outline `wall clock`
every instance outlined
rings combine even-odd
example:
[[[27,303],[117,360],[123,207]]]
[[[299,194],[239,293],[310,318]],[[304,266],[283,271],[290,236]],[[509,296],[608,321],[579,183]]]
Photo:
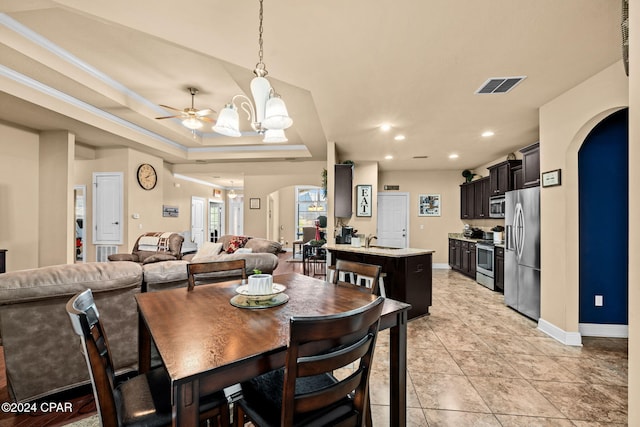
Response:
[[[152,165],[146,163],[142,163],[138,168],[137,173],[137,179],[139,184],[143,189],[147,190],[151,190],[156,186],[157,182],[157,175],[156,171]]]

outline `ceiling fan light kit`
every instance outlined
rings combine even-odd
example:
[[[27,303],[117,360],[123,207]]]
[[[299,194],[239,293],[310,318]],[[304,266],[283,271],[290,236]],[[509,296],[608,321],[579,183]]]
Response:
[[[164,105],[161,105],[163,108],[180,112],[177,114],[172,116],[156,117],[156,119],[178,118],[182,118],[181,124],[192,131],[198,130],[203,127],[203,122],[213,122],[213,120],[207,116],[216,112],[214,110],[208,109],[197,110],[194,105],[194,100],[195,96],[198,92],[198,88],[189,87],[188,90],[191,95],[191,107],[188,107],[182,110],[172,107]]]
[[[293,121],[289,116],[284,102],[271,86],[269,82],[265,77],[268,73],[263,62],[263,0],[259,0],[260,5],[259,14],[259,60],[254,71],[255,77],[250,84],[253,100],[253,104],[248,97],[240,94],[234,96],[221,112],[216,123],[212,128],[216,132],[227,136],[238,137],[242,135],[239,129],[239,120],[236,102],[240,102],[240,107],[246,112],[251,124],[252,129],[260,134],[265,134],[264,142],[283,142],[287,141],[283,131],[292,125]],[[267,136],[267,131],[282,131],[276,133],[272,132]]]

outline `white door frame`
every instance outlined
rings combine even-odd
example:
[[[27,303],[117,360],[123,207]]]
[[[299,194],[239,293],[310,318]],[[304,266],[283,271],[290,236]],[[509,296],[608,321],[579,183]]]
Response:
[[[207,218],[207,209],[205,203],[205,198],[201,197],[191,196],[191,222],[190,226],[192,243],[193,241],[199,249],[205,240],[208,226],[205,218]],[[193,233],[194,227],[194,218],[197,213],[194,209],[194,202],[197,202],[201,204],[202,208],[200,213],[202,221],[202,234],[198,237]]]

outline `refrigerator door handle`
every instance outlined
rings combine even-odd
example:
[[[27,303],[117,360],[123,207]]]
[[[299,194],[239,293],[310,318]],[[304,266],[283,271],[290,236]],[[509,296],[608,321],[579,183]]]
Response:
[[[508,250],[514,250],[513,245],[511,240],[513,235],[513,229],[512,225],[506,225],[505,230],[505,249]]]
[[[524,245],[524,215],[522,205],[518,203],[515,209],[515,217],[514,221],[515,225],[515,247],[517,258],[519,261],[522,256]]]

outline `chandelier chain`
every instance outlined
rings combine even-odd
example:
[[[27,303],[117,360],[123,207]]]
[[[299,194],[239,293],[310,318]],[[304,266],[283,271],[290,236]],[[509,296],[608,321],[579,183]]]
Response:
[[[263,57],[263,0],[259,0],[260,7],[259,8],[259,38],[258,42],[259,46],[259,59],[258,66],[262,65],[262,68],[264,68]]]

